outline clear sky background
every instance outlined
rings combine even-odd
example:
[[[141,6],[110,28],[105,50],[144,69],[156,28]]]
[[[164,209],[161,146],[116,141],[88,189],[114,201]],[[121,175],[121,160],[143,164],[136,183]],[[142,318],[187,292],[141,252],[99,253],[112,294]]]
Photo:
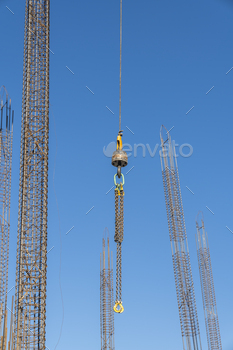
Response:
[[[171,136],[179,146],[186,143],[192,145],[193,153],[190,157],[178,157],[179,172],[203,350],[207,350],[207,345],[195,240],[195,219],[199,210],[203,211],[209,241],[223,350],[233,350],[233,336],[232,259],[233,235],[226,227],[233,231],[232,139],[233,115],[233,69],[227,74],[233,65],[233,3],[227,0],[123,1],[122,115],[123,141],[134,148],[134,144],[149,144],[152,151],[160,141],[159,135],[161,123],[171,130]],[[114,258],[114,276],[115,272],[114,214],[114,193],[111,189],[115,172],[110,159],[104,155],[103,148],[116,139],[118,128],[119,72],[119,1],[55,1],[51,0],[51,42],[50,69],[50,98],[48,250],[54,246],[48,256],[47,310],[46,344],[49,349],[55,349],[62,323],[62,307],[59,280],[60,246],[58,213],[54,188],[57,196],[60,218],[60,229],[62,241],[61,281],[64,304],[64,319],[61,338],[56,350],[71,349],[100,350],[99,262],[104,227],[108,226]],[[125,173],[135,166],[125,177],[125,236],[123,244],[123,302],[125,313],[115,316],[115,338],[116,350],[141,349],[182,350],[182,345],[171,253],[159,155],[160,146],[153,157],[147,152],[143,158],[142,148],[137,148],[137,156],[131,155]],[[1,45],[0,66],[0,85],[5,85],[11,97],[15,115],[13,148],[9,283],[9,290],[15,282],[21,112],[22,90],[24,18],[25,1],[0,0]],[[9,294],[8,305],[13,294],[13,289]],[[184,147],[184,153],[190,150]]]

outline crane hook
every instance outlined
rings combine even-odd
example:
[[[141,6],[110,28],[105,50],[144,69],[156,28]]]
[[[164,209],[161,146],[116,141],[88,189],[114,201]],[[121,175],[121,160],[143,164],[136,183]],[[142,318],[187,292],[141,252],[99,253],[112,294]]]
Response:
[[[117,175],[119,179],[121,176],[121,167],[122,166],[118,165],[117,170]]]

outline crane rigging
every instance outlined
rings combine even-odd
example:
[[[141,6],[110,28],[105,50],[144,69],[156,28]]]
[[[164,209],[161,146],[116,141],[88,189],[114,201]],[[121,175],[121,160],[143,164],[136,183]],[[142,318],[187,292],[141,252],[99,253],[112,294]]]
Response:
[[[112,165],[117,167],[117,174],[114,175],[115,193],[115,233],[114,240],[117,244],[116,265],[116,298],[114,307],[114,311],[121,314],[124,310],[122,303],[121,287],[122,283],[122,246],[124,231],[124,188],[123,190],[124,182],[124,176],[121,172],[121,168],[126,166],[128,163],[128,158],[126,153],[123,149],[122,140],[123,131],[121,129],[121,74],[122,52],[122,0],[120,0],[120,63],[119,86],[119,131],[117,137],[117,148],[115,152],[113,152],[112,159]],[[119,179],[122,178],[122,182],[118,183],[117,184],[116,177],[117,175]]]

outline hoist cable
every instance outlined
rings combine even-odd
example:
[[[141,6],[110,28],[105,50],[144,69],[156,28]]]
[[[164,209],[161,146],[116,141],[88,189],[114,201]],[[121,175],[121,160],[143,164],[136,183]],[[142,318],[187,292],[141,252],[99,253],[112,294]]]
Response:
[[[119,133],[121,130],[121,72],[122,56],[122,0],[120,0],[120,66],[119,83]]]

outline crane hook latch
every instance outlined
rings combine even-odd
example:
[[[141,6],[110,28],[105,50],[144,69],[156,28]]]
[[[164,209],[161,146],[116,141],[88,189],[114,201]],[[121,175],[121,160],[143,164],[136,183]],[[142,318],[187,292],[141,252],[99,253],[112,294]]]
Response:
[[[121,134],[118,134],[117,137],[117,150],[122,150],[122,138]]]

